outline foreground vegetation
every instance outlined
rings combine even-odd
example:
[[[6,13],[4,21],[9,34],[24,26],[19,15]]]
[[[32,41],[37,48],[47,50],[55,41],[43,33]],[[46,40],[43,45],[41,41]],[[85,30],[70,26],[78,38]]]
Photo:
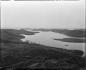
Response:
[[[86,59],[85,55],[83,58],[82,54],[83,56],[83,51],[75,50],[70,50],[59,48],[57,48],[45,46],[38,44],[26,42],[22,42],[21,39],[25,37],[20,34],[25,34],[32,35],[36,33],[34,32],[32,32],[23,30],[7,29],[1,29],[0,35],[1,35],[0,41],[1,49],[0,47],[1,51],[0,49],[1,54],[0,65],[0,69],[6,69],[4,70],[15,69],[13,70],[25,69],[29,70],[30,69],[50,69],[65,70],[78,70],[83,69],[81,70],[85,69],[85,57]]]

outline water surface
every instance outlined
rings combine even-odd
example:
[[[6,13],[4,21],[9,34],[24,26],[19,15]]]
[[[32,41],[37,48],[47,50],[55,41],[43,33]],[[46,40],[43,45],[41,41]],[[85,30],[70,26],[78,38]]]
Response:
[[[65,42],[57,40],[53,40],[55,39],[59,39],[70,38],[70,37],[63,34],[51,32],[51,31],[46,32],[40,31],[41,32],[34,34],[36,35],[25,35],[24,34],[25,38],[21,40],[24,41],[32,42],[44,45],[52,47],[62,48],[76,50],[80,50],[85,51],[85,43],[77,43],[69,42]]]

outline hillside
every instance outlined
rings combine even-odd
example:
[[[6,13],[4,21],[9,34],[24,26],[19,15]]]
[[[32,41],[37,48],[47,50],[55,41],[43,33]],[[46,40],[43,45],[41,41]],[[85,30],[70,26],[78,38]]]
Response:
[[[80,70],[82,67],[82,69],[85,68],[85,59],[86,58],[82,57],[83,53],[82,51],[76,50],[69,50],[60,48],[56,48],[42,45],[33,43],[25,42],[23,42],[19,39],[25,38],[19,34],[26,34],[30,35],[31,34],[36,34],[33,32],[25,31],[25,32],[21,30],[1,29],[1,39],[0,37],[1,43],[0,41],[1,48],[0,53],[1,51],[1,55],[0,58],[1,56],[0,65],[0,69],[6,69],[4,70],[11,69],[16,69],[18,70],[19,68],[22,69],[20,68],[25,69],[40,69],[38,68],[47,69],[58,69],[65,70],[63,69],[67,70],[71,69],[72,70]]]

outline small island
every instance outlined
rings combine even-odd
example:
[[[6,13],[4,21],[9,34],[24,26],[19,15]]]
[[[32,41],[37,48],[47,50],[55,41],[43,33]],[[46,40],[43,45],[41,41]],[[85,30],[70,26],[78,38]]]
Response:
[[[65,38],[61,39],[53,39],[56,40],[64,42],[77,43],[86,43],[86,39],[82,39],[74,38]]]

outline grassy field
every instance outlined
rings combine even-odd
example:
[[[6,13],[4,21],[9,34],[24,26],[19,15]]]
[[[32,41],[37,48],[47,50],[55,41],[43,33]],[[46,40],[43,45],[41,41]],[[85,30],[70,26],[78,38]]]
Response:
[[[20,35],[22,34],[33,35],[38,32],[34,32],[26,31],[22,29],[23,30],[7,29],[1,29],[0,32],[1,30],[0,35],[1,35],[0,38],[1,42],[0,40],[0,47],[1,51],[0,49],[1,54],[0,59],[1,57],[0,62],[0,69],[6,69],[4,70],[8,69],[8,70],[13,68],[15,70],[20,69],[18,68],[25,69],[40,69],[38,68],[47,69],[54,69],[69,70],[77,70],[84,69],[85,67],[85,57],[86,59],[85,55],[84,57],[82,57],[83,53],[83,51],[75,50],[69,50],[60,48],[56,48],[42,45],[33,43],[26,42],[22,42],[21,39],[25,37]]]

